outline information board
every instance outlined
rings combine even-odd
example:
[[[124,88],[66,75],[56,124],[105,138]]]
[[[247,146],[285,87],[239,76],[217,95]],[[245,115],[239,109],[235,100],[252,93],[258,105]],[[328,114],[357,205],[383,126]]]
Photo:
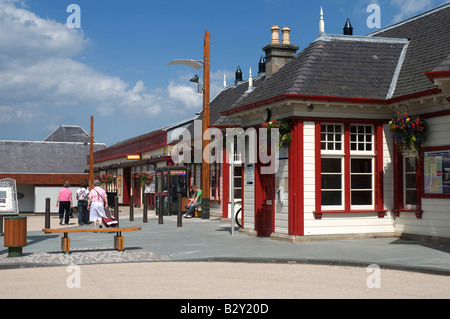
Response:
[[[450,148],[449,150],[429,152],[424,152],[424,194],[450,194]]]
[[[0,215],[19,215],[18,202],[16,184],[15,180],[9,179],[2,179],[0,182]]]

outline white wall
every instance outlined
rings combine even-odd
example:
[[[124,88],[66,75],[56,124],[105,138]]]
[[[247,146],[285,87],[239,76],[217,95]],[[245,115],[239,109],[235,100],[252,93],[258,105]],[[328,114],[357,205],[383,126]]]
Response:
[[[56,213],[59,211],[59,207],[56,207],[56,203],[58,194],[62,187],[42,187],[36,186],[35,191],[35,199],[34,208],[35,206],[34,213],[45,213],[46,198],[50,198],[50,213]],[[79,187],[70,187],[69,189],[72,191],[73,205],[77,207],[76,193]]]
[[[395,218],[395,231],[399,234],[409,234],[438,237],[450,238],[450,199],[442,198],[422,198],[422,208],[423,212],[422,219],[417,219],[414,213],[401,212],[399,217]],[[441,116],[427,119],[427,141],[422,147],[429,147],[450,146],[450,116]]]

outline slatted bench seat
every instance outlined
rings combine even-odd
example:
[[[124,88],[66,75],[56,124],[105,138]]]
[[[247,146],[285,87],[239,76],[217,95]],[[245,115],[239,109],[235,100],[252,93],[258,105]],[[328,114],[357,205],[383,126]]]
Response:
[[[114,248],[119,251],[124,251],[124,237],[122,236],[122,232],[137,231],[141,230],[141,227],[130,227],[128,228],[112,228],[90,229],[45,229],[41,230],[46,234],[57,233],[62,233],[64,234],[61,240],[61,249],[63,253],[68,254],[70,251],[70,239],[68,236],[69,233],[116,233],[116,236],[114,238]]]

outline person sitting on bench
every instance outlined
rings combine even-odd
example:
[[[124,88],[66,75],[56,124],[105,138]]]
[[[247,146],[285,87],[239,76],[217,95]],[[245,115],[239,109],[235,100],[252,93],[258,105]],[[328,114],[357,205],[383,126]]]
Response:
[[[202,190],[198,189],[199,188],[194,185],[193,184],[192,189],[194,192],[194,196],[191,200],[185,207],[189,211],[183,216],[187,218],[192,218],[196,207],[201,206],[202,198]]]

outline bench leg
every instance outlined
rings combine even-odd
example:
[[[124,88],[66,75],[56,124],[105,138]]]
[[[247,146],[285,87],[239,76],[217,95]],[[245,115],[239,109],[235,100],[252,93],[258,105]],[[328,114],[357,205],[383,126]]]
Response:
[[[124,237],[118,235],[114,237],[114,246],[117,251],[124,251]]]
[[[70,238],[68,237],[68,233],[64,233],[64,237],[61,238],[61,250],[64,252],[62,253],[68,254],[70,251]]]

